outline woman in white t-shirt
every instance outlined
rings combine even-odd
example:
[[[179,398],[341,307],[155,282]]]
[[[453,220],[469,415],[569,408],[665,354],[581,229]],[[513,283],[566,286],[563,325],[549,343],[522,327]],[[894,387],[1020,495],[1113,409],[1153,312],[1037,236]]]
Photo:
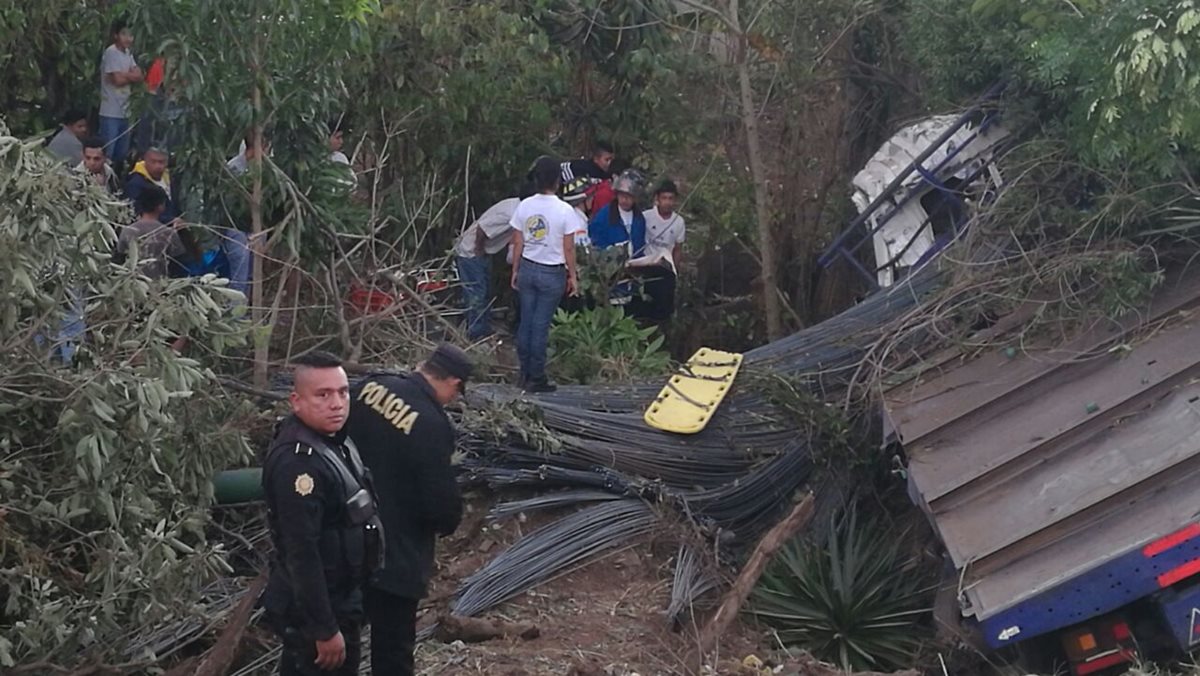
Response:
[[[577,285],[574,238],[578,227],[578,218],[573,208],[557,196],[560,180],[560,161],[544,155],[536,161],[531,172],[538,193],[519,202],[510,223],[514,231],[512,286],[519,293],[520,316],[516,340],[521,369],[521,386],[531,392],[553,392],[557,387],[547,379],[545,371],[547,346],[551,322],[564,293],[576,294]]]

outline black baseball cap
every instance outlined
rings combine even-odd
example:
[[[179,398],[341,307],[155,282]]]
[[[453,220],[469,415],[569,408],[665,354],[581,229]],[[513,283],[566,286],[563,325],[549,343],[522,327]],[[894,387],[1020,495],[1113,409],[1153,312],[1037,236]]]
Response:
[[[467,383],[473,374],[473,364],[469,355],[459,347],[448,343],[440,343],[426,360],[427,364],[440,369],[450,376],[460,379],[460,390],[465,392]]]
[[[556,158],[548,155],[542,155],[537,158],[531,166],[527,175],[527,179],[531,181],[536,181],[541,178],[547,178],[555,176],[561,177],[562,168],[562,161]]]

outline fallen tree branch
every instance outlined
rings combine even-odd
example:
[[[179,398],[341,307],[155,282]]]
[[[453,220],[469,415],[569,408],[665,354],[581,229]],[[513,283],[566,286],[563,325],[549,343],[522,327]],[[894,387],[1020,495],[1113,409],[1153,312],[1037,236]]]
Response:
[[[245,394],[249,394],[262,399],[273,401],[281,401],[287,399],[287,394],[258,388],[229,377],[218,377],[217,380],[223,387]]]
[[[263,571],[252,583],[234,610],[229,616],[225,627],[212,647],[206,652],[197,669],[193,672],[193,676],[225,676],[238,655],[246,629],[249,624],[259,597],[267,581],[267,572]]]
[[[479,618],[464,617],[447,614],[439,618],[435,637],[444,643],[451,643],[455,641],[462,641],[466,643],[478,643],[500,638],[518,638],[530,640],[540,637],[540,630],[537,625],[530,623],[521,623]]]
[[[764,535],[746,562],[734,583],[726,593],[718,607],[700,633],[697,646],[687,664],[692,674],[700,674],[705,656],[714,649],[718,640],[728,629],[763,572],[777,551],[810,520],[813,510],[813,497],[810,493],[800,502],[796,504],[789,514]]]

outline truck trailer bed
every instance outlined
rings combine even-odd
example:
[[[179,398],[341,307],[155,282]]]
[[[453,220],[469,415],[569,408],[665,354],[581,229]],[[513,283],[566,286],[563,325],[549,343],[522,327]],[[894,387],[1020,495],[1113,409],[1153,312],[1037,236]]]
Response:
[[[929,516],[960,575],[964,613],[979,620],[988,643],[996,647],[1067,626],[1131,602],[1200,570],[1200,450],[1200,275],[1190,274],[1169,280],[1143,311],[1122,321],[1099,320],[1072,334],[1037,338],[1038,347],[1013,341],[968,355],[962,350],[939,357],[920,376],[890,389],[885,396],[886,415],[907,454],[911,494]]]

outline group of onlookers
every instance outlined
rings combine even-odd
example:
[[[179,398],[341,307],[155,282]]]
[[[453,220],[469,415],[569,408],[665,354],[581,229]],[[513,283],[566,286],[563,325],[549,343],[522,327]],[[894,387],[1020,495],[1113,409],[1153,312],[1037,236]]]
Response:
[[[179,132],[171,127],[171,115],[162,113],[173,106],[164,83],[165,59],[157,58],[145,73],[130,52],[134,37],[128,25],[119,19],[111,27],[111,40],[100,61],[99,104],[96,134],[90,133],[88,112],[73,109],[60,116],[60,128],[46,140],[45,150],[61,159],[65,167],[87,178],[114,198],[129,202],[136,219],[120,230],[114,258],[120,263],[136,249],[138,270],[150,278],[191,276],[212,272],[229,279],[229,287],[248,296],[252,272],[249,224],[244,208],[232,206],[219,196],[193,197],[188,204],[198,204],[213,225],[185,221],[179,198],[181,187],[171,179],[171,155],[162,143]],[[231,180],[245,180],[258,153],[269,156],[269,142],[247,133],[237,154],[225,164]],[[60,336],[54,342],[54,349],[68,362],[85,328],[81,308],[72,308]],[[343,151],[345,128],[340,118],[329,124],[329,161],[346,166],[351,185],[354,178],[349,159]],[[148,114],[134,123],[130,117],[135,85],[144,85],[151,98]]]
[[[588,158],[563,162],[545,155],[534,162],[520,196],[504,199],[491,206],[461,234],[454,251],[463,287],[469,339],[480,340],[492,334],[490,308],[493,298],[489,288],[492,258],[507,249],[511,284],[517,295],[518,320],[516,334],[521,386],[532,392],[554,391],[555,385],[545,376],[546,354],[551,323],[558,307],[576,308],[603,301],[579,297],[580,252],[621,250],[625,268],[604,296],[604,302],[624,307],[628,315],[661,325],[673,315],[676,280],[686,231],[684,218],[675,211],[679,188],[670,180],[663,180],[653,191],[651,207],[643,210],[639,207],[647,197],[643,174],[630,168],[613,177],[614,148],[599,141]]]
[[[662,325],[673,315],[676,280],[686,222],[675,210],[678,191],[673,181],[663,180],[649,196],[642,173],[631,169],[615,172],[613,146],[597,141],[588,157],[564,162],[544,155],[535,162],[519,195],[493,204],[462,233],[454,249],[466,303],[468,336],[475,341],[491,335],[491,260],[506,250],[518,314],[516,341],[521,363],[521,384],[534,392],[555,389],[545,376],[545,354],[551,320],[559,306],[575,309],[601,302],[622,306],[631,316]],[[197,229],[185,223],[169,168],[170,155],[162,145],[134,143],[136,161],[124,172],[135,132],[153,123],[130,121],[130,103],[135,85],[143,84],[160,99],[165,91],[163,59],[157,59],[144,73],[131,52],[134,37],[127,23],[117,21],[100,63],[98,135],[89,135],[88,114],[73,110],[61,116],[61,127],[48,141],[45,148],[114,197],[130,201],[137,219],[120,233],[116,254],[119,260],[136,247],[141,271],[152,278],[216,272],[229,279],[231,288],[248,294],[252,267],[249,231],[243,209],[230,208],[223,199],[212,200],[206,213],[220,207],[219,225]],[[625,270],[605,293],[581,297],[578,264],[588,260],[588,251],[620,250]],[[238,181],[271,152],[268,138],[245,134],[238,152],[225,165],[229,176]],[[329,125],[329,161],[349,167],[350,161],[343,151],[344,128],[340,119]],[[170,137],[170,131],[154,130],[150,139]]]

